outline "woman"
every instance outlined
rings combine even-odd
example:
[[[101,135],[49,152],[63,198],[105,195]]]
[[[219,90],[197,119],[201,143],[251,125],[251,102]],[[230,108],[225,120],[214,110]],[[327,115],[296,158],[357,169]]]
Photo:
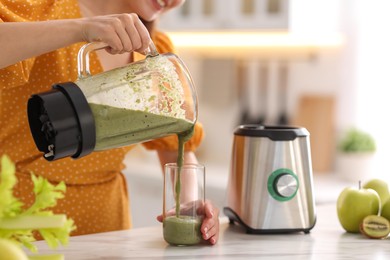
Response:
[[[74,220],[78,228],[72,235],[76,235],[131,228],[126,183],[122,172],[124,155],[130,148],[93,153],[85,157],[75,160],[67,158],[48,163],[37,150],[30,134],[26,116],[27,101],[31,94],[46,91],[56,82],[75,81],[77,77],[77,52],[85,42],[102,41],[109,46],[106,50],[90,54],[90,67],[93,74],[112,69],[140,59],[152,39],[160,53],[173,51],[172,44],[164,34],[153,29],[153,22],[163,13],[182,4],[183,0],[72,0],[54,1],[0,0],[0,97],[0,126],[0,154],[8,154],[16,164],[18,180],[17,195],[29,206],[33,201],[30,177],[31,172],[44,177],[53,182],[63,181],[68,185],[64,200],[60,200],[54,211],[65,213]],[[168,162],[175,162],[177,154],[177,140],[174,135],[145,143],[145,148],[157,150],[162,165]],[[217,243],[219,231],[218,210],[208,201],[205,210],[206,216],[201,228],[204,239],[213,244]],[[193,152],[200,143],[203,133],[201,126],[197,123],[194,135],[186,144],[185,163],[197,163],[196,157]]]

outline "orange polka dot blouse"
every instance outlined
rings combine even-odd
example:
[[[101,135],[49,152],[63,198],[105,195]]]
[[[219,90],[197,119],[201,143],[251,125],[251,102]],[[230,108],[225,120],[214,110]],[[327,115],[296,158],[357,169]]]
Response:
[[[23,200],[26,206],[33,204],[32,184],[30,178],[31,173],[42,176],[54,183],[64,181],[68,187],[65,196],[53,210],[57,213],[65,213],[76,222],[77,230],[71,235],[78,235],[131,228],[126,180],[121,172],[124,166],[122,162],[125,154],[129,149],[128,147],[93,153],[85,157],[76,160],[67,158],[51,162],[46,161],[36,148],[29,129],[27,117],[27,101],[32,94],[50,90],[53,83],[77,80],[77,52],[84,43],[80,43],[23,61],[0,70],[0,154],[8,154],[16,164],[18,182],[15,195]],[[81,17],[80,9],[76,0],[66,0],[56,1],[52,0],[40,1],[14,0],[1,0],[0,5],[0,22],[17,22],[77,18]],[[177,150],[177,139],[175,135],[142,144],[149,149],[160,149]],[[159,52],[173,52],[172,44],[164,34],[156,32],[152,37]],[[186,150],[194,150],[200,143],[203,132],[201,127],[197,125],[194,136],[186,145]],[[102,68],[96,54],[92,53],[90,60],[90,69],[93,74],[101,72]]]

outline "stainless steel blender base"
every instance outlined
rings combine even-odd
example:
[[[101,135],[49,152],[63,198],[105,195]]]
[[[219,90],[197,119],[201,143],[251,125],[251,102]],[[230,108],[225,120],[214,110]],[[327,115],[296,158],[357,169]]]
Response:
[[[307,228],[287,229],[256,229],[252,228],[243,222],[239,216],[229,207],[224,207],[223,210],[224,213],[229,219],[230,224],[234,224],[234,222],[236,222],[245,228],[247,234],[280,234],[291,233],[302,232],[306,234],[309,234],[311,229],[315,226],[316,219],[315,219],[313,224],[311,227]]]

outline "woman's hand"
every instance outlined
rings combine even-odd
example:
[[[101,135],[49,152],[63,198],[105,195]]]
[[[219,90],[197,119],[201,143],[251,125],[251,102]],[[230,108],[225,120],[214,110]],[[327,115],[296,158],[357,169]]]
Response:
[[[219,209],[214,206],[210,201],[206,200],[204,207],[204,218],[203,222],[201,226],[201,231],[204,240],[209,241],[209,243],[213,245],[217,243],[219,236]]]
[[[203,239],[207,241],[213,245],[217,243],[219,236],[219,210],[209,201],[207,199],[203,206],[197,203],[188,203],[189,207],[186,207],[185,204],[181,206],[180,214],[186,215],[188,211],[189,212],[195,211],[199,214],[204,216],[202,224],[200,229],[202,234]],[[176,214],[174,208],[166,213],[168,216]],[[156,219],[160,222],[164,221],[163,220],[163,216],[159,215]]]
[[[0,37],[0,69],[16,63],[17,62],[49,52],[72,44],[85,41],[89,42],[98,41],[105,42],[108,46],[107,51],[112,54],[116,54],[134,51],[143,52],[147,49],[151,39],[148,31],[137,15],[133,13],[129,14],[120,14],[74,19],[52,20],[36,22],[14,22],[0,23],[0,35],[7,35],[7,37]]]
[[[97,41],[106,43],[109,47],[107,51],[112,54],[119,54],[133,51],[142,52],[147,49],[151,39],[148,31],[139,18],[137,14],[133,13],[128,14],[120,14],[91,17],[80,19],[81,27],[81,32],[83,40],[89,42]]]

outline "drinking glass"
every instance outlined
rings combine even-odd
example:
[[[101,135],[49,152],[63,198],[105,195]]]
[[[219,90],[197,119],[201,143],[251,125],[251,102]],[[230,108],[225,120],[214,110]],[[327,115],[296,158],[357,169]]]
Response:
[[[163,216],[163,234],[165,241],[172,245],[191,245],[198,244],[202,241],[202,237],[200,229],[204,216],[205,190],[205,166],[197,164],[184,164],[181,168],[175,163],[169,163],[165,165],[164,174]]]

